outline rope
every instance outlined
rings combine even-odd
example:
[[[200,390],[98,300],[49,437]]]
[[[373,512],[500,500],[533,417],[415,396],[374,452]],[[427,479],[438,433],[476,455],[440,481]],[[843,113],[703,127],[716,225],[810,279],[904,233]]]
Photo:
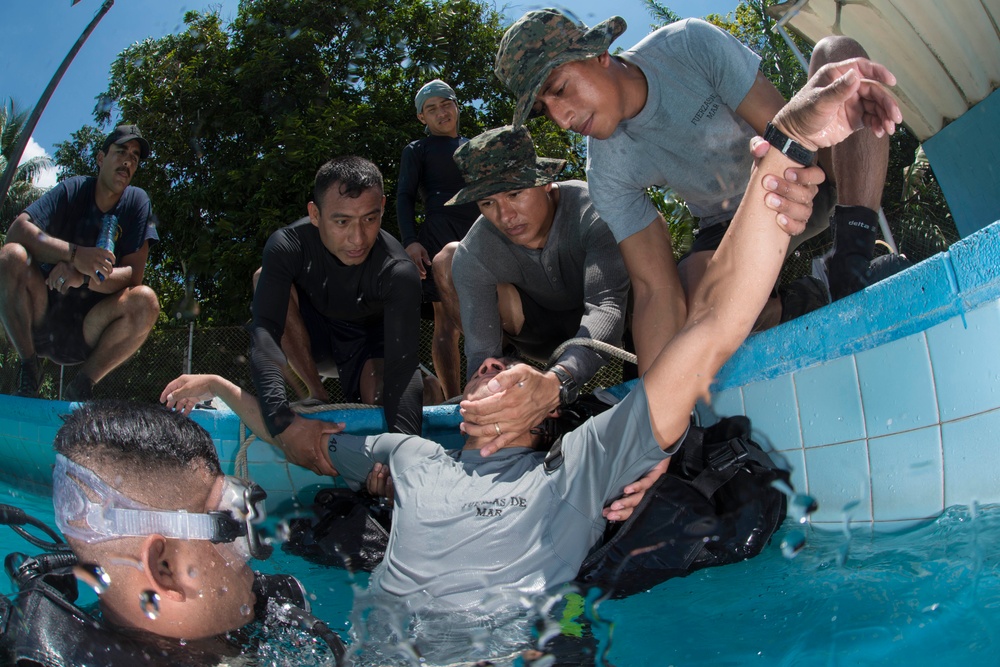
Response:
[[[569,339],[559,346],[551,355],[549,361],[550,366],[556,362],[562,355],[569,346],[579,345],[589,347],[595,350],[609,355],[630,363],[637,363],[637,359],[636,355],[608,343],[590,338],[582,337]]]
[[[258,438],[247,428],[246,424],[240,419],[239,426],[240,447],[237,453],[234,465],[234,474],[244,479],[249,479],[247,454],[250,444]],[[292,410],[298,414],[310,414],[338,410],[363,409],[377,407],[368,404],[352,403],[338,403],[338,404],[292,405]]]

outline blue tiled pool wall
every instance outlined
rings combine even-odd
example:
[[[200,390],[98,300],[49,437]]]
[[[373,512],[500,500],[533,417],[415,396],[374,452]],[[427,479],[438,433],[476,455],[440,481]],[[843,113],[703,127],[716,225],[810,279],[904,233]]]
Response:
[[[704,423],[714,423],[716,415],[745,414],[752,418],[755,438],[773,449],[791,470],[796,489],[816,497],[821,508],[813,515],[813,526],[840,529],[846,518],[892,531],[935,516],[950,505],[1000,502],[1000,260],[1000,223],[995,223],[912,269],[798,320],[752,337],[720,374],[711,405],[697,408]]]

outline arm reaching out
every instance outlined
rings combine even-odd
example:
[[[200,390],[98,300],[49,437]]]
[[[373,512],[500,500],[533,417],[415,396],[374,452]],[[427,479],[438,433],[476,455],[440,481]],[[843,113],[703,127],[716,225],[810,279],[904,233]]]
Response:
[[[767,207],[764,181],[769,175],[782,174],[795,163],[777,150],[768,151],[754,169],[744,198],[703,279],[693,297],[685,326],[657,357],[644,377],[653,429],[661,447],[668,448],[682,436],[689,422],[689,414],[698,398],[709,395],[709,387],[719,369],[745,340],[776,280],[790,239],[780,226],[773,224],[773,212]],[[855,59],[823,66],[774,118],[773,124],[791,138],[811,150],[834,145],[864,126],[878,136],[893,132],[902,119],[897,103],[881,84],[892,85],[896,79],[883,67],[864,59]]]
[[[282,449],[289,461],[310,469],[318,474],[336,476],[339,472],[331,465],[326,448],[326,442],[330,434],[341,432],[346,424],[307,419],[296,415],[291,424],[279,437],[273,438],[268,433],[256,398],[233,383],[217,375],[199,375],[193,374],[180,376],[168,384],[161,394],[160,401],[169,408],[179,410],[188,416],[197,403],[217,396],[232,409],[257,437]]]

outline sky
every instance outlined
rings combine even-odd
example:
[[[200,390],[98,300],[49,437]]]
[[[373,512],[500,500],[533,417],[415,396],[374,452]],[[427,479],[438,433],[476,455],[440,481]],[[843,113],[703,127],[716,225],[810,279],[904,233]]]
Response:
[[[225,22],[235,16],[239,0],[115,0],[114,4],[77,55],[49,102],[36,127],[25,156],[53,153],[55,144],[69,139],[72,132],[92,123],[96,96],[106,90],[110,65],[119,52],[131,44],[147,38],[158,38],[184,29],[183,16],[188,11],[218,8]],[[104,0],[81,0],[74,6],[70,0],[13,0],[2,11],[7,26],[0,44],[0,100],[4,105],[11,96],[21,109],[30,109],[35,105],[68,51],[103,4]],[[652,19],[643,0],[555,0],[551,1],[500,5],[509,22],[530,10],[548,6],[558,6],[569,11],[589,26],[612,16],[609,6],[627,21],[628,29],[614,44],[627,49],[648,33]],[[734,10],[739,0],[663,0],[663,4],[684,17],[702,17],[710,13],[726,14]],[[39,184],[45,186],[55,184],[55,174],[53,170],[40,179]]]

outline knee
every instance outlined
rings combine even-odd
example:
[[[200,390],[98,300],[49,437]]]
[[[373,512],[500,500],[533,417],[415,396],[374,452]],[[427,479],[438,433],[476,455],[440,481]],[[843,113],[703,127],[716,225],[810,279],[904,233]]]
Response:
[[[435,256],[432,260],[432,269],[435,280],[438,285],[445,284],[450,287],[452,283],[452,263],[455,252],[458,246],[458,242],[451,242],[443,247]]]
[[[16,243],[6,243],[0,249],[0,274],[4,278],[3,282],[7,285],[15,285],[26,276],[30,266],[30,256],[26,248],[20,244]]]
[[[841,35],[824,37],[815,45],[810,62],[810,75],[827,63],[837,62],[856,57],[868,57],[867,53],[860,43],[852,38]]]
[[[255,291],[262,271],[262,267],[259,267],[254,273],[252,278],[252,282],[253,290]]]
[[[160,313],[160,307],[156,293],[149,287],[145,285],[140,285],[128,289],[126,307],[126,311],[142,326],[150,330],[155,323]]]

